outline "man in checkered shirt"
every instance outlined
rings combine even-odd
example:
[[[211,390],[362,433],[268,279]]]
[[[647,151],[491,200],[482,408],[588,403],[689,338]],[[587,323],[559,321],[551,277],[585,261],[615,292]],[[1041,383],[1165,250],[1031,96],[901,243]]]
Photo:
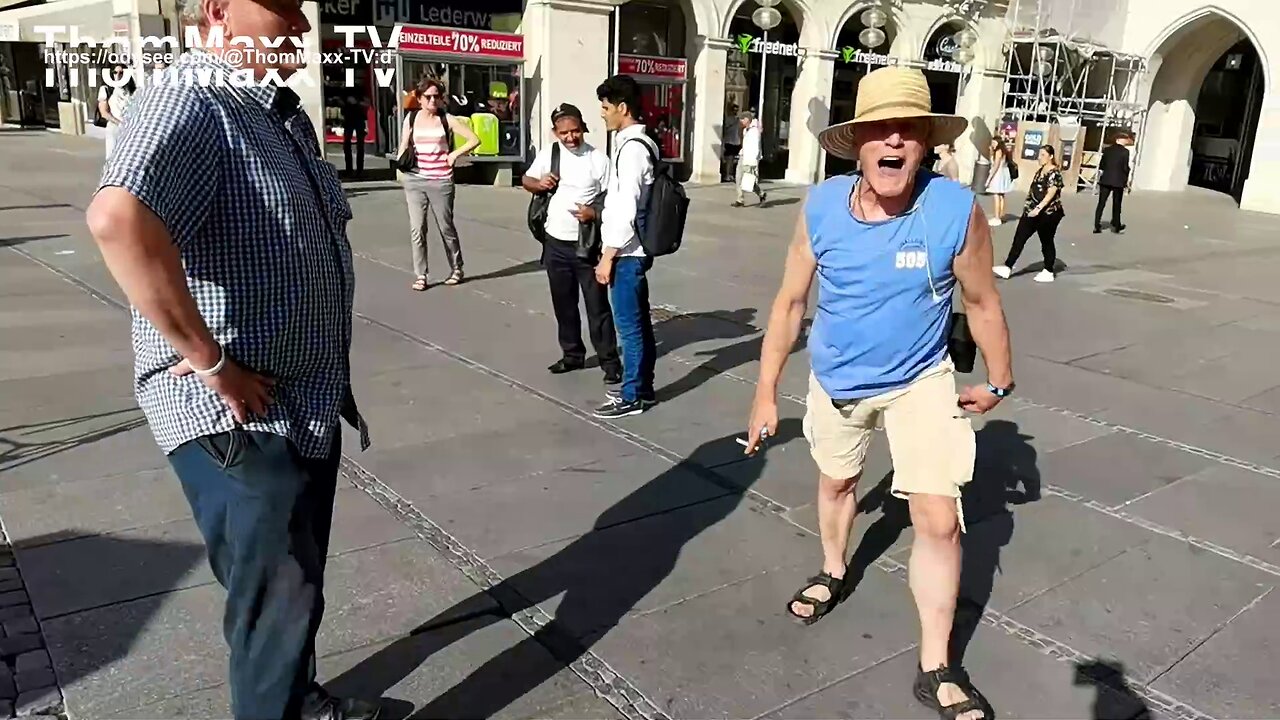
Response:
[[[239,57],[215,48],[188,53],[134,98],[86,218],[108,266],[132,304],[136,395],[156,438],[180,480],[203,535],[214,574],[228,592],[223,631],[229,645],[232,709],[236,718],[375,718],[378,706],[330,697],[315,681],[315,637],[323,612],[323,579],[341,449],[340,415],[360,430],[362,450],[368,447],[367,431],[351,396],[349,363],[354,276],[345,226],[352,215],[334,168],[322,159],[315,130],[290,89],[269,84],[238,88],[232,72],[245,69],[258,79],[290,76],[297,67],[254,65],[264,54]],[[184,15],[204,32],[220,28],[230,37],[299,37],[310,29],[297,0],[184,0]]]

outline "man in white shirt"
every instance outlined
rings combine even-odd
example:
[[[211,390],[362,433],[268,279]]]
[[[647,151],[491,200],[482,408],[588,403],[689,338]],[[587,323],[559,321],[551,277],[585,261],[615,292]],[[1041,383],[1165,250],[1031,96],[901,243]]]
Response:
[[[594,270],[599,254],[596,210],[592,206],[605,191],[609,176],[609,160],[604,152],[585,142],[586,125],[579,108],[567,103],[557,107],[551,115],[556,141],[546,146],[539,152],[523,178],[523,187],[532,194],[551,192],[546,223],[543,261],[548,277],[562,358],[548,368],[552,374],[564,374],[585,368],[586,350],[582,339],[578,297],[580,291],[586,307],[589,333],[607,384],[617,385],[623,380],[607,287],[596,282]],[[558,154],[558,172],[553,172],[552,152]]]
[[[623,383],[619,392],[610,394],[609,401],[595,411],[596,418],[615,419],[641,414],[656,404],[654,377],[656,345],[650,312],[649,291],[646,274],[652,263],[639,240],[638,227],[643,224],[648,188],[653,184],[653,169],[659,155],[657,146],[646,133],[646,127],[638,118],[641,106],[639,86],[632,77],[621,75],[609,78],[596,90],[601,103],[601,115],[610,131],[615,131],[611,176],[604,205],[601,230],[604,249],[595,273],[598,283],[610,286],[614,319],[622,345]]]
[[[739,116],[738,121],[742,131],[742,143],[735,180],[736,184],[736,199],[732,207],[744,207],[743,177],[749,173],[754,179],[752,192],[758,196],[760,206],[766,202],[767,195],[761,191],[759,183],[759,165],[762,155],[762,130],[751,111],[744,111]]]

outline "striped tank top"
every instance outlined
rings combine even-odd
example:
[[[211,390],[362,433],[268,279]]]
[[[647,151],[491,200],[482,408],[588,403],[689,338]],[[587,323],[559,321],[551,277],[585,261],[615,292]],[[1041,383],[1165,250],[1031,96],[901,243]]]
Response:
[[[417,160],[418,177],[430,180],[447,180],[452,178],[453,171],[446,160],[451,150],[448,144],[448,137],[443,123],[447,122],[447,118],[440,118],[441,126],[423,128],[416,121],[413,130],[413,138]]]

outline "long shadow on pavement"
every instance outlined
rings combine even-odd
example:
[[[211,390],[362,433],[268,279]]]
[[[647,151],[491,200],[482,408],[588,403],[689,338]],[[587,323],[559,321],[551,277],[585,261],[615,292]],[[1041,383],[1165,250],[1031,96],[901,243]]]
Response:
[[[736,436],[729,436],[703,444],[684,461],[661,474],[599,516],[592,529],[553,556],[454,606],[328,684],[332,692],[370,697],[382,695],[427,661],[432,654],[482,628],[564,594],[551,621],[530,637],[501,653],[417,712],[419,718],[492,717],[587,653],[595,642],[622,621],[625,615],[669,576],[687,543],[728,516],[742,504],[745,489],[756,482],[767,462],[753,463],[756,475],[740,479],[741,487],[732,487],[705,468],[737,447]],[[669,495],[674,484],[687,483],[691,473],[730,490],[726,495],[685,508],[652,515],[652,508]],[[799,421],[784,421],[779,428],[778,444],[800,436]],[[557,663],[535,662],[535,658],[549,649]],[[491,597],[502,607],[501,615],[488,612]],[[425,642],[414,636],[430,633]]]
[[[1074,686],[1092,686],[1097,693],[1093,704],[1091,717],[1095,720],[1150,720],[1151,714],[1148,704],[1130,688],[1126,678],[1125,666],[1117,661],[1094,660],[1086,663],[1079,662],[1075,664],[1075,675]]]
[[[119,410],[22,426],[0,428],[0,472],[11,470],[89,444],[142,427],[147,422],[136,407]],[[93,427],[93,421],[117,416],[121,418],[105,426]],[[29,441],[20,438],[55,433],[56,439]],[[63,436],[59,431],[72,429],[81,424],[86,424],[86,429]]]
[[[675,352],[691,344],[712,340],[735,340],[749,335],[753,337],[709,350],[697,351],[694,357],[707,358],[679,379],[657,391],[660,399],[666,403],[698,388],[715,376],[731,372],[760,358],[763,338],[757,335],[762,331],[753,324],[757,311],[748,307],[740,310],[682,314],[655,324],[655,334],[659,341],[659,357]],[[804,319],[801,336],[792,350],[793,354],[804,348],[812,319]]]
[[[206,557],[202,544],[142,540],[115,534],[98,535],[68,530],[24,539],[16,549],[18,566],[35,615],[48,616],[53,609],[58,617],[41,621],[42,631],[62,688],[71,692],[73,709],[84,713],[87,705],[109,701],[101,690],[113,683],[109,676],[92,677],[104,672],[119,672],[119,666],[134,651],[140,637],[149,629],[154,633],[154,617],[163,606],[168,595],[166,591],[179,586],[183,578]],[[113,585],[111,598],[100,597],[95,590],[112,584],[99,577],[86,585],[85,578],[66,577],[63,570],[34,558],[47,557],[58,543],[75,543],[75,547],[107,564],[101,571],[134,578],[145,572],[147,589],[132,590],[121,584]],[[139,691],[136,698],[119,700],[126,706],[150,697],[149,691]],[[23,607],[5,608],[6,619],[16,618]],[[17,636],[10,634],[7,649],[22,648],[12,643]],[[75,688],[86,680],[86,689]]]

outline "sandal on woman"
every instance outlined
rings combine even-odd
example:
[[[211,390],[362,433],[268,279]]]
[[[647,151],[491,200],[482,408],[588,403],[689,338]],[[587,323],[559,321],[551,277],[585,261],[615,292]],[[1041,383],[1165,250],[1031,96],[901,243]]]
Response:
[[[806,625],[811,625],[832,611],[841,601],[845,583],[844,579],[838,579],[826,572],[821,573],[809,579],[806,585],[795,594],[787,606],[787,612],[792,616]],[[828,599],[822,600],[807,594],[818,588],[826,588],[829,594]],[[795,611],[797,605],[810,608],[811,613],[807,616]]]
[[[982,720],[992,720],[987,701],[972,683],[967,673],[962,668],[954,669],[945,666],[935,670],[926,672],[921,670],[916,679],[914,686],[914,694],[918,701],[935,711],[942,720],[956,720],[961,716],[972,713],[981,713]],[[946,684],[956,685],[968,699],[952,705],[943,706],[939,699],[939,688]]]
[[[459,270],[454,272],[445,280],[444,284],[450,286],[455,286],[460,284],[463,279],[463,272]]]
[[[426,276],[418,276],[411,287],[415,291],[421,292],[427,290],[428,280]]]

